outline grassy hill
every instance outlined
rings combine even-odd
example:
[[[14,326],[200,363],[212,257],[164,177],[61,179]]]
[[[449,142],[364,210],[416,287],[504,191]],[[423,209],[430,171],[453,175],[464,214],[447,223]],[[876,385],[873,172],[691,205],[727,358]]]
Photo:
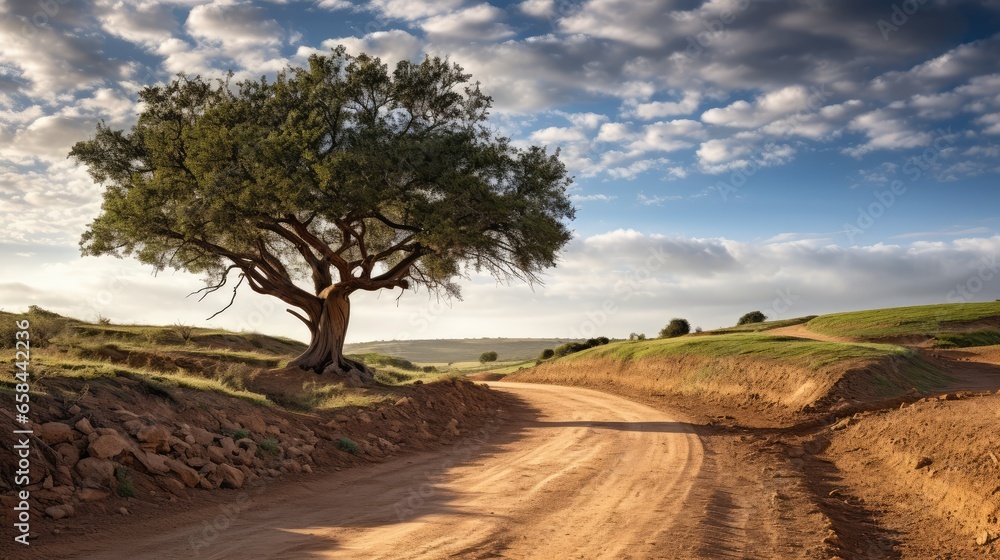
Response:
[[[1000,344],[1000,302],[922,306],[862,311],[754,324],[674,338],[612,343],[548,361],[535,368],[514,373],[508,379],[595,387],[635,396],[672,395],[718,403],[729,408],[781,409],[787,411],[834,408],[901,396],[915,390],[922,393],[944,388],[955,380],[923,349],[898,344],[944,347],[963,347]],[[775,335],[769,330],[803,324],[807,331],[843,338],[847,342],[829,342],[794,336]]]
[[[500,361],[508,362],[521,361],[537,358],[542,351],[575,340],[571,339],[496,338],[481,338],[479,339],[448,339],[426,340],[386,341],[348,344],[344,346],[347,354],[362,354],[375,353],[395,356],[419,363],[477,362],[482,352],[497,351]]]
[[[300,371],[283,371],[288,362],[307,347],[299,341],[257,333],[235,332],[178,325],[168,326],[126,325],[91,323],[59,315],[33,306],[27,313],[16,314],[0,311],[0,362],[6,363],[5,376],[0,377],[0,392],[13,390],[15,322],[27,319],[30,323],[31,365],[35,379],[65,378],[84,382],[97,379],[127,379],[138,383],[143,390],[167,396],[179,388],[224,394],[265,406],[277,406],[302,411],[371,404],[393,398],[392,392],[376,388],[347,388],[331,383],[336,380],[313,375],[304,376]],[[443,371],[423,369],[388,356],[371,354],[357,357],[376,371],[376,380],[386,386],[409,384],[418,380],[429,381],[448,373]]]
[[[824,315],[811,320],[806,325],[808,329],[822,334],[870,340],[912,337],[936,338],[941,346],[972,346],[1000,344],[1000,302],[984,302],[980,303],[948,304],[881,309]]]

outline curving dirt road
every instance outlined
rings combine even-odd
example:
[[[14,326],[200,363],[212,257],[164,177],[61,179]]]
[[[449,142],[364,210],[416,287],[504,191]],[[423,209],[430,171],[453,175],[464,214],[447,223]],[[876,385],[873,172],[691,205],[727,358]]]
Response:
[[[139,531],[105,550],[81,546],[82,558],[177,559],[335,558],[339,559],[544,558],[628,559],[673,558],[672,528],[684,521],[684,505],[702,467],[702,443],[688,426],[655,409],[618,397],[585,389],[528,384],[494,383],[493,388],[515,394],[527,406],[496,431],[477,434],[447,451],[412,455],[367,469],[328,475],[298,486],[286,484],[234,498],[236,509],[205,508],[188,513],[165,529],[162,523],[152,532]],[[216,534],[205,522],[226,527]]]

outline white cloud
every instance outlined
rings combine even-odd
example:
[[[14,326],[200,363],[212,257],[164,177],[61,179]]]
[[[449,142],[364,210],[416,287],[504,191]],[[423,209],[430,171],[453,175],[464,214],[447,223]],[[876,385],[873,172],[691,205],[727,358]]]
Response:
[[[202,40],[221,44],[228,49],[242,49],[263,46],[277,46],[282,43],[283,29],[274,19],[267,19],[263,9],[248,2],[237,2],[230,0],[217,0],[213,3],[197,6],[191,9],[184,27],[189,34]]]
[[[645,103],[636,103],[626,108],[622,113],[626,116],[634,116],[644,120],[673,116],[679,116],[688,115],[695,111],[699,106],[701,101],[701,93],[697,91],[688,91],[683,94],[681,99],[677,101],[661,101]]]
[[[572,142],[582,142],[587,140],[586,135],[578,129],[573,127],[550,127],[534,131],[531,135],[531,140],[545,144],[564,144]]]
[[[1000,113],[991,113],[993,114],[983,115],[976,120],[977,124],[983,125],[985,127],[982,133],[993,135],[1000,135]]]
[[[417,60],[421,58],[424,52],[423,42],[418,38],[403,30],[390,30],[370,33],[361,38],[349,37],[338,38],[325,40],[322,44],[324,48],[331,49],[342,44],[347,48],[348,52],[355,55],[363,53],[378,57],[392,69],[399,60]]]
[[[863,132],[868,140],[864,144],[844,149],[845,153],[857,157],[876,150],[883,149],[893,150],[898,149],[919,147],[928,145],[934,137],[929,132],[915,130],[909,126],[905,119],[894,115],[884,108],[860,115],[852,120],[849,125],[850,129]]]
[[[457,11],[438,15],[429,18],[421,23],[421,27],[433,41],[456,40],[494,41],[512,36],[514,32],[508,25],[501,22],[507,16],[504,11],[489,4],[484,3]]]
[[[622,123],[603,123],[600,128],[596,140],[603,142],[619,142],[633,136],[628,124]]]
[[[583,113],[570,113],[556,112],[560,114],[576,126],[585,129],[592,129],[596,128],[607,121],[608,117],[605,115],[591,112]]]
[[[595,201],[600,202],[609,202],[616,199],[618,196],[602,194],[582,195],[574,195],[569,196],[573,202],[583,203],[581,202],[591,202]]]
[[[550,18],[556,14],[556,9],[555,0],[526,0],[516,5],[520,11],[528,15],[539,18]]]
[[[631,180],[644,173],[652,169],[658,168],[670,162],[668,158],[659,158],[655,159],[645,159],[636,161],[627,166],[610,168],[606,171],[612,178],[619,179]]]
[[[464,0],[373,0],[368,4],[369,8],[375,10],[388,17],[412,21],[450,12],[456,9],[463,4]]]
[[[96,16],[105,31],[122,39],[148,47],[153,47],[170,38],[177,32],[178,24],[172,13],[169,5],[152,2],[127,2],[120,0],[99,0],[96,4]]]
[[[735,102],[726,107],[710,109],[702,114],[701,119],[704,123],[742,128],[755,128],[773,121],[779,117],[808,110],[813,105],[812,94],[804,87],[796,85],[782,88],[778,90],[766,93],[756,98],[753,103],[741,100]]]
[[[653,123],[645,126],[636,141],[629,145],[631,149],[639,151],[675,151],[693,146],[692,140],[703,137],[703,127],[700,122],[688,119],[680,119],[670,121]]]

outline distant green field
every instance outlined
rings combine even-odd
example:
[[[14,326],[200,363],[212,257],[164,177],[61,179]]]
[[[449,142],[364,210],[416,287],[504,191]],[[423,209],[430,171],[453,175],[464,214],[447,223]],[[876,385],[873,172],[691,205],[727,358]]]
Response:
[[[893,355],[905,355],[910,352],[902,347],[885,344],[864,344],[823,342],[794,337],[746,333],[734,333],[715,336],[693,336],[632,342],[620,342],[594,348],[573,354],[562,360],[571,360],[593,358],[612,358],[622,360],[635,360],[660,356],[689,355],[713,358],[719,357],[750,356],[783,361],[815,369],[843,360],[855,358],[878,358]]]
[[[480,339],[448,339],[426,340],[385,341],[349,344],[345,345],[345,352],[349,354],[361,354],[376,353],[400,357],[415,362],[425,364],[460,362],[477,362],[482,352],[497,351],[500,361],[521,361],[537,358],[544,349],[551,348],[567,342],[576,341],[572,339],[490,338]]]
[[[815,332],[835,336],[873,339],[906,336],[934,336],[938,334],[964,330],[963,325],[987,319],[995,319],[1000,326],[1000,302],[949,304],[893,308],[833,314],[821,316],[809,322],[806,327]]]

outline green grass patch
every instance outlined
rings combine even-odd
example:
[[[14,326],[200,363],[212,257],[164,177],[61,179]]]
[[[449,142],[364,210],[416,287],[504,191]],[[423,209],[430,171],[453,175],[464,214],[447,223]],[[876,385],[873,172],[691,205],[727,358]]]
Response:
[[[936,336],[942,333],[953,332],[966,324],[993,318],[1000,318],[1000,302],[946,304],[882,309],[826,315],[811,320],[807,325],[810,330],[827,335],[873,339],[908,336]]]
[[[348,453],[355,455],[359,452],[359,448],[357,443],[345,437],[340,437],[337,441],[339,449]]]
[[[935,336],[936,341],[935,346],[939,348],[961,348],[983,346],[1000,345],[1000,332],[988,330],[960,333],[943,333]]]
[[[257,454],[263,458],[265,454],[271,456],[276,455],[280,452],[278,440],[273,438],[266,438],[257,443]]]
[[[246,429],[239,429],[232,432],[231,436],[234,441],[236,441],[250,437],[250,431]]]
[[[633,360],[663,356],[691,355],[709,358],[747,356],[789,362],[793,364],[816,369],[844,360],[862,358],[877,358],[894,355],[904,355],[909,351],[898,346],[883,344],[860,344],[824,342],[784,336],[775,336],[751,333],[747,334],[724,334],[710,337],[694,336],[633,342],[619,342],[579,352],[562,359],[570,361],[587,358],[611,358],[619,360]]]
[[[130,476],[125,466],[115,466],[114,474],[116,481],[116,494],[120,497],[126,498],[135,497],[137,494]]]
[[[754,323],[702,332],[701,335],[712,335],[736,333],[746,333],[761,332],[774,329],[802,324],[806,323],[816,318],[816,315],[802,317],[782,320]]]

